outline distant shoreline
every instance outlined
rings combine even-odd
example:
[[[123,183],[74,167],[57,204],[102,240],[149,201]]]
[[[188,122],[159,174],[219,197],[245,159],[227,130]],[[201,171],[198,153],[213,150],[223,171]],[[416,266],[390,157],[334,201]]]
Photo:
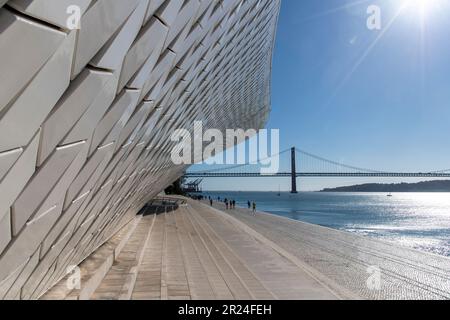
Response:
[[[414,183],[383,184],[377,183],[373,183],[356,185],[346,186],[334,188],[325,188],[319,192],[401,192],[405,193],[424,192],[431,192],[435,193],[450,192],[450,180],[435,180],[433,181],[429,181]]]
[[[307,193],[390,193],[388,192],[397,193],[450,193],[450,190],[442,191],[332,191],[326,190],[326,192],[324,188],[324,190],[312,191],[299,191],[298,194]],[[202,194],[215,193],[217,194],[222,193],[278,193],[278,191],[240,191],[224,190],[221,190],[217,191],[203,191]],[[281,191],[281,194],[290,194],[290,192],[288,191]]]
[[[366,193],[412,193],[450,193],[450,191],[446,190],[448,191],[392,191],[388,190],[382,191],[334,191],[326,190],[322,190],[320,191],[315,191],[313,192],[320,193]]]
[[[383,184],[379,183],[374,183],[354,185],[331,188],[325,188],[321,190],[302,191],[298,193],[330,193],[334,192],[343,193],[347,192],[356,193],[450,193],[450,180],[435,180],[433,181],[429,181],[414,183]],[[225,190],[206,190],[202,193],[244,193],[248,192],[257,193],[278,193],[278,191],[257,191]],[[280,191],[284,194],[290,191]]]

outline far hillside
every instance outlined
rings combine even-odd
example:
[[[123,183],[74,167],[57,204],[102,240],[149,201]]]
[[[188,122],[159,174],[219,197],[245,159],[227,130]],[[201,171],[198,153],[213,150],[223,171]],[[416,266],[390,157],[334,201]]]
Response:
[[[327,188],[322,190],[321,192],[450,192],[450,180],[437,180],[433,181],[429,181],[414,183],[383,184],[377,183],[373,183],[357,185],[339,187],[335,188]]]

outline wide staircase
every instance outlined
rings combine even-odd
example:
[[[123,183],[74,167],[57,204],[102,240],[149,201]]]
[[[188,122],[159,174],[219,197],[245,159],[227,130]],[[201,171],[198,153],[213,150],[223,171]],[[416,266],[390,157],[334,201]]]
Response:
[[[173,198],[150,204],[132,221],[80,265],[78,274],[70,273],[41,299],[111,299],[116,300],[147,299],[239,299],[271,300],[277,299],[449,299],[450,285],[448,274],[450,259],[394,245],[389,243],[263,213],[252,214],[250,210],[242,209],[226,210],[221,203],[208,204],[182,198]],[[380,288],[368,286],[371,275],[367,270],[375,265],[380,271]],[[80,279],[78,287],[72,288],[77,275]]]
[[[64,287],[68,279],[63,279],[60,284],[45,295],[43,299],[145,300],[192,300],[224,299],[231,300],[315,299],[334,299],[339,298],[333,291],[294,263],[260,241],[243,228],[236,225],[220,212],[194,201],[189,201],[178,206],[157,206],[146,210],[143,215],[136,218],[124,233],[129,233],[128,237],[120,236],[122,242],[112,239],[116,243],[121,243],[121,248],[115,252],[114,261],[107,272],[85,271],[81,264],[82,274],[81,288],[69,291]],[[91,266],[88,258],[84,263]]]
[[[275,298],[241,261],[222,243],[216,238],[206,223],[199,215],[187,206],[174,211],[155,214],[143,217],[135,232],[98,288],[93,295],[91,299],[175,299],[179,300],[194,299],[271,299]]]

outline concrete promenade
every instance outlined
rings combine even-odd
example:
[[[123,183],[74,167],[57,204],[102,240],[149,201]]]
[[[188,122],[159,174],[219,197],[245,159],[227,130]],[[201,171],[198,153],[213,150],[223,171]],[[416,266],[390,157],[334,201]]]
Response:
[[[257,300],[292,299],[446,299],[450,297],[449,281],[450,259],[403,248],[341,232],[262,213],[252,215],[250,211],[242,209],[225,211],[221,204],[215,204],[213,208],[204,203],[190,200],[171,211],[167,208],[159,209],[135,220],[119,236],[122,240],[121,251],[117,251],[112,266],[105,272],[92,272],[83,278],[98,280],[88,281],[84,293],[61,291],[65,281],[46,294],[42,299],[111,299],[117,300],[178,299],[253,299]],[[371,288],[367,284],[370,274],[366,272],[369,267],[377,267],[380,271],[380,288]],[[111,239],[112,243],[118,244],[118,239]],[[85,264],[92,266],[88,259]],[[129,237],[123,236],[128,231]]]
[[[247,299],[265,300],[280,299],[338,299],[334,293],[288,259],[281,256],[272,248],[260,242],[245,231],[233,224],[224,217],[205,206],[190,202],[174,211],[147,216],[142,219],[135,232],[111,269],[93,295],[92,299]]]
[[[239,220],[255,232],[261,235],[297,259],[313,269],[326,279],[349,291],[363,299],[386,299],[390,300],[407,299],[450,299],[450,258],[419,251],[370,238],[293,220],[286,218],[260,212],[255,216],[251,215],[247,209],[227,210],[228,215]],[[378,280],[370,275],[379,276]]]

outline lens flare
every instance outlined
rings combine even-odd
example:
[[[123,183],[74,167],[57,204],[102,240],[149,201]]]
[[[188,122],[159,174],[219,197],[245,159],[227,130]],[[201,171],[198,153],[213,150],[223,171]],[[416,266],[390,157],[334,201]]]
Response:
[[[415,10],[418,14],[424,17],[435,11],[440,9],[442,4],[444,0],[406,0],[403,2],[403,6],[406,10],[407,9]]]

